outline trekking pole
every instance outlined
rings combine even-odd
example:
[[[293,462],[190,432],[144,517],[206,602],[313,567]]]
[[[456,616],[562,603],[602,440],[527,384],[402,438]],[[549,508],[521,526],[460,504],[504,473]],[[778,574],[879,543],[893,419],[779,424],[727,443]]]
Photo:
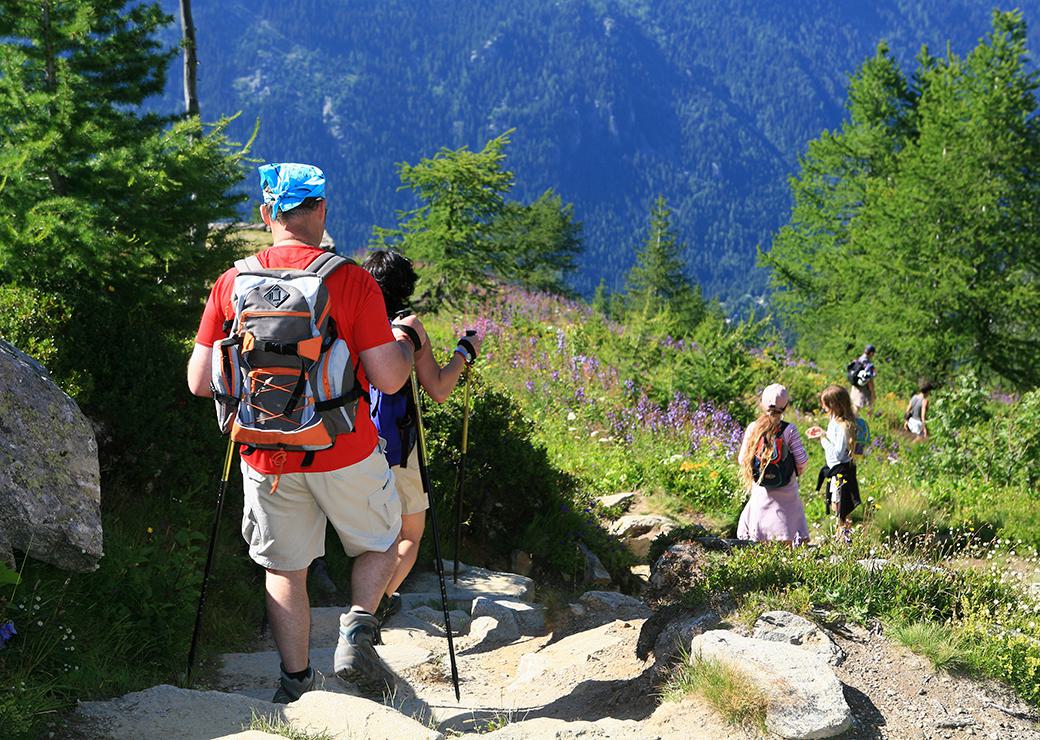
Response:
[[[218,531],[234,450],[234,441],[229,438],[222,476],[218,490],[217,503],[209,544],[208,551],[192,637],[189,651],[186,678],[186,684],[190,689],[191,683],[191,677],[206,598],[208,581],[213,560]]]
[[[440,587],[452,678],[456,700],[460,701],[459,679],[455,655],[444,574],[436,512],[428,471],[425,435],[422,419],[419,386],[414,368],[411,373],[411,386],[415,404],[415,412],[419,458],[419,466],[422,485],[429,499],[429,509],[435,557],[435,563]]]
[[[463,422],[461,444],[461,450],[456,479],[455,516],[455,531],[453,561],[453,582],[457,584],[459,575],[459,557],[463,517],[462,512],[462,507],[465,473],[465,465],[468,447],[468,423],[470,402],[471,382],[470,366],[466,365],[464,370],[465,380]]]

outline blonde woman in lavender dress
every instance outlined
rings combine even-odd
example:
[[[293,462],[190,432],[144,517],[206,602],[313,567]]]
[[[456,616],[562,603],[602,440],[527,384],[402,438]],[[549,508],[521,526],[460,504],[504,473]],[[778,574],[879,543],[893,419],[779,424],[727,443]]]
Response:
[[[739,539],[759,541],[782,541],[795,545],[809,541],[809,530],[804,508],[799,495],[798,480],[807,465],[808,458],[796,427],[782,418],[789,402],[789,396],[785,387],[774,383],[764,390],[761,397],[762,414],[746,429],[738,456],[741,478],[751,495],[740,516],[737,534]]]

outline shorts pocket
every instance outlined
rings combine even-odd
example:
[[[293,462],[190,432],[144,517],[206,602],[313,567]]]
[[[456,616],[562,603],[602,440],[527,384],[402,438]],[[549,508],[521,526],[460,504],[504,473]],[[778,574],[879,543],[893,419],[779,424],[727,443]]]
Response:
[[[374,523],[380,523],[388,529],[394,528],[401,521],[401,504],[395,488],[392,482],[392,477],[388,475],[383,487],[368,496],[368,506],[375,518]]]
[[[251,550],[260,546],[263,539],[261,529],[253,511],[251,508],[246,508],[243,513],[241,532],[244,540],[249,544]]]

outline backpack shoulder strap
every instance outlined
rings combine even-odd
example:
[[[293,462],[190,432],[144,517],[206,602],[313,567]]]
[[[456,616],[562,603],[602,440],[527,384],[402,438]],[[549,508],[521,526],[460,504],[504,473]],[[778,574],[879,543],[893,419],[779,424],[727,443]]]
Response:
[[[260,262],[257,255],[251,255],[251,256],[236,261],[235,266],[239,273],[247,273],[260,271],[264,269],[263,265]]]
[[[306,268],[310,272],[312,272],[325,279],[340,267],[346,264],[355,264],[353,261],[335,253],[326,251],[318,255]]]

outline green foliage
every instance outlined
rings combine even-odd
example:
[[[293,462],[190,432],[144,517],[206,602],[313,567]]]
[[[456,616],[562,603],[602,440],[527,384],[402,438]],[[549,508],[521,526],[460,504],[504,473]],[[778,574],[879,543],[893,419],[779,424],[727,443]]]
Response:
[[[19,573],[0,562],[0,586],[13,585],[17,585],[20,581]]]
[[[416,305],[431,312],[444,303],[458,305],[473,287],[492,288],[491,274],[508,274],[510,266],[492,238],[493,224],[505,210],[505,196],[513,186],[513,174],[504,169],[505,151],[511,131],[489,140],[479,153],[464,147],[454,150],[443,148],[431,158],[425,158],[415,165],[401,163],[398,168],[403,188],[412,190],[421,204],[418,208],[399,214],[402,222],[398,229],[376,228],[371,245],[378,248],[396,247],[416,261],[422,263]]]
[[[960,469],[969,473],[982,492],[986,490],[985,482],[1018,488],[1034,499],[1040,475],[1036,462],[1040,459],[1040,391],[1030,391],[1013,404],[999,404],[992,402],[973,374],[964,374],[954,386],[940,393],[930,406],[929,423],[932,430],[931,444],[917,455],[918,463],[930,473],[940,475],[945,471]]]
[[[1035,226],[1035,205],[1040,188],[1040,127],[1036,113],[1036,74],[1028,67],[1025,22],[1017,12],[993,14],[992,31],[963,59],[952,53],[941,59],[922,51],[914,77],[907,81],[884,45],[862,66],[849,87],[849,116],[838,133],[826,132],[811,145],[792,184],[795,206],[789,224],[780,230],[764,262],[772,268],[779,303],[806,348],[834,357],[869,341],[879,345],[881,354],[907,386],[921,377],[947,377],[973,367],[989,379],[1000,377],[1022,388],[1040,383],[1035,357],[1040,349],[1040,293],[1037,289],[1040,264],[1040,237]]]
[[[965,664],[966,651],[965,638],[948,625],[942,625],[929,622],[917,622],[910,624],[896,624],[887,630],[887,634],[914,652],[927,658],[937,670],[962,668]]]
[[[531,290],[550,292],[565,295],[572,294],[566,280],[577,267],[576,260],[581,251],[581,223],[575,220],[572,203],[564,205],[561,197],[550,189],[529,204],[507,202],[492,226],[492,238],[504,261],[502,277]]]
[[[578,491],[576,480],[556,467],[532,434],[532,423],[509,396],[475,379],[472,386],[468,450],[465,465],[465,548],[479,560],[507,567],[514,548],[534,553],[536,565],[546,573],[573,575],[581,563],[576,543],[583,540],[602,557],[607,566],[616,568],[626,561],[592,516],[592,503]],[[443,405],[424,408],[424,422],[427,427],[431,477],[443,541],[449,542],[456,486],[456,472],[461,438],[463,393],[456,391]]]
[[[47,367],[57,363],[58,356],[56,339],[64,333],[72,317],[71,311],[60,294],[51,293],[11,284],[0,285],[0,336]]]
[[[659,195],[650,214],[648,234],[643,246],[637,254],[635,264],[626,276],[625,299],[627,313],[657,324],[660,332],[680,336],[689,336],[705,315],[705,307],[698,288],[693,288],[686,277],[681,255],[684,250],[672,226],[672,214],[664,197]]]
[[[750,320],[729,324],[717,310],[706,315],[693,332],[692,345],[695,351],[680,353],[669,370],[673,375],[675,388],[696,398],[709,398],[722,405],[735,407],[753,388],[754,381],[753,360],[749,350],[761,333],[761,326]]]
[[[244,153],[230,151],[224,132],[227,120],[206,128],[196,118],[173,122],[140,112],[137,105],[162,88],[169,53],[161,49],[155,34],[169,19],[155,5],[132,5],[120,0],[93,3],[81,0],[55,5],[7,5],[0,13],[0,21],[8,31],[0,48],[0,125],[7,133],[0,142],[0,168],[5,172],[0,194],[0,279],[4,304],[13,311],[0,330],[28,351],[41,350],[53,375],[108,432],[100,439],[106,482],[115,474],[143,486],[172,461],[167,439],[198,439],[190,430],[197,417],[169,413],[183,403],[184,339],[196,323],[205,283],[229,262],[233,242],[223,230],[211,233],[207,248],[199,248],[197,226],[233,216],[240,197],[232,194]],[[155,419],[168,420],[162,439],[155,434]]]

